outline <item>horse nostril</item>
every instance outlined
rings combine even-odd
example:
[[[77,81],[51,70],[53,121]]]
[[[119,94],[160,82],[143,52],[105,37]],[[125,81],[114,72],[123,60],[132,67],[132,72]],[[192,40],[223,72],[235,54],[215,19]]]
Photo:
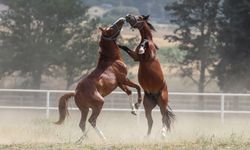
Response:
[[[129,14],[127,14],[125,18],[127,22],[129,20],[131,15]]]
[[[126,23],[127,22],[131,19],[127,17],[124,19],[126,19]]]

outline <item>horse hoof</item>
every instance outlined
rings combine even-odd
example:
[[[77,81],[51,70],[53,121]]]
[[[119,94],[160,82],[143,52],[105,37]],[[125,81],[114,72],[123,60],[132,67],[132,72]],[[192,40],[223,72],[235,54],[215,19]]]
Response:
[[[136,116],[137,115],[135,111],[131,111],[131,115],[132,114]]]
[[[79,145],[80,143],[81,145],[83,141],[84,140],[80,139],[76,141],[75,144]]]
[[[163,141],[166,137],[167,135],[166,131],[167,132],[166,128],[163,128],[161,132],[161,137]]]
[[[80,144],[87,138],[89,137],[86,135],[84,135],[78,139],[75,143],[76,144]]]
[[[142,138],[146,139],[144,140],[148,140],[152,137],[150,135],[146,135]]]
[[[161,138],[163,140],[167,139],[166,138],[166,134],[164,133],[162,133]]]
[[[140,105],[140,103],[136,103],[135,106],[136,109],[139,109]]]

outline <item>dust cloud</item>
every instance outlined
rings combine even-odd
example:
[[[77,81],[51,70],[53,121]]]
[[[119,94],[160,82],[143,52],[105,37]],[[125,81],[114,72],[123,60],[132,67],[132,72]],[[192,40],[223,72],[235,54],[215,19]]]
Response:
[[[151,137],[147,138],[146,139],[147,123],[143,112],[140,113],[140,117],[134,116],[128,112],[110,112],[102,111],[97,121],[97,124],[107,138],[109,143],[143,143],[169,142],[190,141],[206,137],[216,137],[220,138],[229,137],[233,135],[249,138],[250,136],[246,133],[250,133],[250,120],[249,115],[231,115],[226,114],[224,124],[221,123],[220,118],[220,114],[205,114],[183,113],[176,113],[176,119],[172,126],[172,130],[168,134],[166,139],[162,140],[160,133],[162,124],[161,123],[161,116],[159,112],[153,112],[153,116],[154,122]],[[70,111],[70,116],[65,121],[65,123],[59,126],[52,123],[58,119],[58,111],[51,111],[49,120],[45,119],[45,111],[37,110],[1,110],[0,111],[0,144],[27,143],[74,143],[81,135],[81,131],[78,125],[80,120],[80,111]],[[87,121],[88,138],[82,143],[98,143],[102,141]]]

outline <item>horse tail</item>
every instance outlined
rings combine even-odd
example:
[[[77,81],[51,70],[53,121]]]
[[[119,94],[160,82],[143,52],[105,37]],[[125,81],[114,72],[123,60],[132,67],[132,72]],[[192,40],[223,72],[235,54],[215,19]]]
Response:
[[[66,117],[66,115],[70,114],[68,113],[67,104],[68,100],[72,97],[76,95],[75,94],[74,92],[69,92],[71,93],[67,93],[60,97],[58,106],[59,112],[59,120],[56,122],[54,123],[59,125],[63,123]]]
[[[170,131],[171,127],[171,122],[175,120],[175,113],[174,115],[173,111],[169,105],[166,113],[166,125],[168,130]]]

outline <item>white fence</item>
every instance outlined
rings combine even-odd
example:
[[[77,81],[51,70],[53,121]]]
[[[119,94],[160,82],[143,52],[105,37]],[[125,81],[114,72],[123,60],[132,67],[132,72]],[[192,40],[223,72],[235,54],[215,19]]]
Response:
[[[225,114],[229,113],[246,114],[250,114],[250,94],[243,94],[221,93],[191,93],[173,92],[169,92],[170,101],[170,105],[173,109],[174,112],[191,113],[215,113],[220,114],[222,124],[224,122]],[[73,91],[57,90],[35,90],[13,89],[0,89],[0,109],[24,109],[41,110],[45,110],[47,119],[50,115],[50,110],[56,110],[57,108],[58,98],[64,93]],[[106,98],[105,97],[104,111],[130,111],[129,106],[128,98],[124,92],[115,91]],[[136,100],[137,93],[133,91],[133,98]],[[70,109],[77,110],[75,106]],[[159,112],[159,109],[154,110]],[[140,111],[144,111],[141,108]]]

